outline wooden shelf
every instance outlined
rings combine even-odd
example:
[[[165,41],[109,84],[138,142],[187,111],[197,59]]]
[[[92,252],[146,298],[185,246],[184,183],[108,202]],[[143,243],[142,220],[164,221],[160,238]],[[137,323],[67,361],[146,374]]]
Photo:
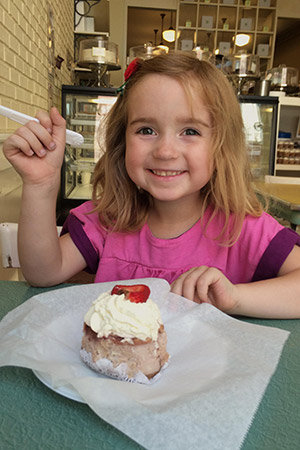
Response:
[[[97,31],[91,32],[84,32],[74,31],[75,36],[76,35],[80,35],[95,36],[104,36],[109,37],[109,33],[107,32],[95,32]]]
[[[250,43],[244,47],[245,51],[252,54],[257,54],[257,44],[265,44],[269,45],[269,54],[265,56],[260,56],[267,66],[264,65],[263,70],[268,69],[272,67],[274,52],[276,25],[276,0],[271,0],[271,6],[265,6],[259,5],[259,0],[253,0],[249,6],[244,5],[243,0],[237,0],[236,3],[225,3],[221,0],[208,2],[202,0],[188,1],[179,0],[179,3],[176,21],[176,32],[177,38],[175,44],[175,49],[182,50],[181,40],[188,40],[192,41],[192,47],[197,45],[208,47],[211,52],[215,52],[219,45],[220,41],[230,42],[231,48],[230,53],[234,53],[243,48],[235,46],[231,39],[233,34],[242,33],[249,34],[251,37]],[[242,18],[252,20],[252,29],[246,30],[239,25]],[[212,27],[202,27],[202,16],[208,16],[212,17]],[[221,26],[225,17],[230,28],[226,29]],[[189,21],[193,26],[187,28],[184,24]],[[192,31],[195,35],[186,37],[188,31]],[[211,33],[211,36],[205,37],[204,33]]]
[[[276,171],[280,170],[291,171],[300,171],[300,165],[298,164],[276,164]]]

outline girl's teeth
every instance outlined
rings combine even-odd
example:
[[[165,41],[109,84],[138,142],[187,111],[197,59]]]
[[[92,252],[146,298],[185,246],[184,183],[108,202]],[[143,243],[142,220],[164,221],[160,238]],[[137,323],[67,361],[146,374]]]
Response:
[[[153,170],[153,172],[155,175],[162,176],[173,176],[177,175],[181,173],[181,171],[163,171]]]

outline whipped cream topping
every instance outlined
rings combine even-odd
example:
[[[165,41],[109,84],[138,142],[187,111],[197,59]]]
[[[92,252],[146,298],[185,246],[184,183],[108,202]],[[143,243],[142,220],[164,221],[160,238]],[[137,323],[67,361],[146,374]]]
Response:
[[[156,341],[158,336],[158,331],[162,322],[160,312],[158,307],[150,298],[144,303],[133,303],[129,300],[125,299],[125,295],[111,295],[109,291],[100,295],[93,303],[91,307],[86,314],[84,318],[85,323],[96,333],[99,338],[111,335],[119,336],[127,340],[134,338],[145,340],[149,338]]]

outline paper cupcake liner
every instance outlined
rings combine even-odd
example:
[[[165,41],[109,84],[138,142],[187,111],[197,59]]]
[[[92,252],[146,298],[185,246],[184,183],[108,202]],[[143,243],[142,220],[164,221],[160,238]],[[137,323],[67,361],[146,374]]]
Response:
[[[91,353],[86,351],[85,349],[81,349],[80,354],[81,358],[85,364],[95,371],[103,375],[114,378],[118,379],[118,380],[144,384],[152,384],[158,380],[161,375],[161,371],[167,367],[168,363],[165,363],[161,370],[154,377],[150,379],[144,374],[140,371],[133,377],[129,377],[127,374],[128,367],[126,363],[122,363],[115,367],[113,365],[111,361],[106,358],[99,359],[95,362],[93,361]]]

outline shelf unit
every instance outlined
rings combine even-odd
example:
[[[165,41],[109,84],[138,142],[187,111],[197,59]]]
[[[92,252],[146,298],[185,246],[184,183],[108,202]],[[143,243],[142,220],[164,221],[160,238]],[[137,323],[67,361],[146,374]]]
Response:
[[[279,96],[279,102],[277,124],[277,137],[275,151],[275,176],[300,177],[300,129],[299,131],[300,123],[300,97]],[[279,132],[291,133],[291,139],[284,139],[279,137]],[[292,146],[296,142],[299,146]]]
[[[221,48],[219,43],[227,43],[226,45],[222,44],[223,54],[234,53],[241,49],[246,50],[248,53],[260,55],[260,63],[262,71],[272,67],[273,61],[277,19],[276,10],[276,0],[212,0],[203,1],[197,0],[191,1],[179,0],[178,11],[176,23],[176,38],[175,48],[179,50],[190,50],[197,45],[204,47],[213,52]],[[234,36],[240,33],[248,34],[251,37],[249,43],[243,47],[236,47],[234,40]],[[225,50],[226,46],[230,48]]]

